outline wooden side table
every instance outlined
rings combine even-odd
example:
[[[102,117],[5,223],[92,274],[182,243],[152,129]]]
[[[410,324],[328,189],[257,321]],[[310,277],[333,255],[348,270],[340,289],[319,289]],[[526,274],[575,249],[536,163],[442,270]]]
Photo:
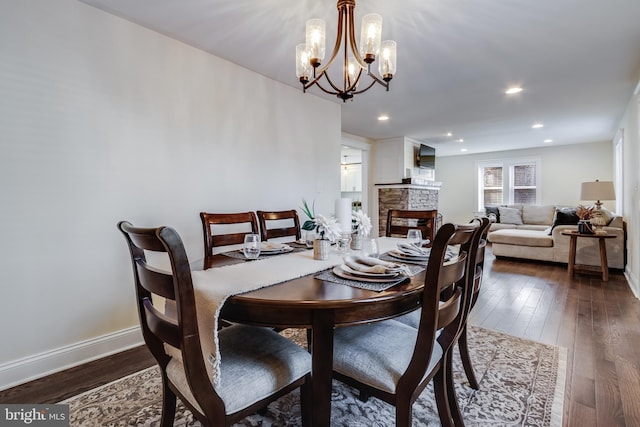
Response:
[[[570,242],[568,266],[568,273],[572,278],[575,272],[592,272],[597,271],[599,274],[601,271],[603,281],[608,281],[608,264],[606,250],[606,244],[605,239],[617,237],[615,235],[605,234],[584,234],[571,230],[566,230],[561,232],[561,234],[566,235],[570,237]],[[600,265],[600,270],[596,270],[590,269],[583,265],[576,265],[575,263],[577,243],[577,237],[586,238],[595,238],[599,239]]]

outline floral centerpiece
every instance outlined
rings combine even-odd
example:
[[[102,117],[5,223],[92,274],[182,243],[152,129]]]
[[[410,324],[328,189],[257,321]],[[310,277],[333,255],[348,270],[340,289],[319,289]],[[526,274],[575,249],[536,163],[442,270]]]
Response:
[[[328,257],[330,242],[334,242],[341,237],[340,229],[335,218],[327,217],[321,214],[315,214],[315,201],[310,209],[307,200],[303,199],[303,205],[302,210],[309,219],[304,222],[302,228],[304,230],[311,231],[315,230],[316,238],[313,243],[314,253],[314,259],[318,259],[322,260]]]
[[[340,231],[337,222],[335,218],[327,217],[321,214],[315,214],[315,201],[313,204],[311,209],[304,198],[302,210],[309,219],[304,222],[302,228],[304,230],[311,231],[315,230],[320,239],[327,239],[334,243],[340,236]]]

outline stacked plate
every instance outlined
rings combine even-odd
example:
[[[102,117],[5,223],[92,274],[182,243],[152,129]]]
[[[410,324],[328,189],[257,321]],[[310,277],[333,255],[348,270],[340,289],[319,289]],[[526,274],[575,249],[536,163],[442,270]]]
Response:
[[[261,242],[261,253],[266,255],[284,253],[293,251],[292,247],[286,244],[270,242]]]
[[[407,261],[421,262],[428,261],[430,253],[430,248],[425,248],[419,247],[414,244],[408,243],[398,243],[396,250],[395,248],[388,253],[391,257]]]
[[[391,262],[384,261],[376,258],[357,256],[349,256],[344,258],[344,264],[334,267],[333,272],[336,276],[346,279],[369,282],[382,283],[387,283],[397,281],[401,276],[403,271],[403,267]]]

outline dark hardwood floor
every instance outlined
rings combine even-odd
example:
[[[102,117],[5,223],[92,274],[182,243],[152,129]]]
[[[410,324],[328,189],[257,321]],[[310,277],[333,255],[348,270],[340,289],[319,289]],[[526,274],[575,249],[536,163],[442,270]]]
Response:
[[[577,275],[572,279],[568,277],[566,265],[560,265],[493,258],[489,247],[486,259],[485,278],[479,300],[469,319],[471,324],[545,343],[566,347],[568,354],[564,407],[564,426],[588,427],[593,426],[640,426],[640,301],[633,296],[622,273],[612,271],[608,282],[602,282],[599,275]],[[0,391],[0,403],[53,403],[137,371],[153,364],[151,356],[143,346],[4,391]]]

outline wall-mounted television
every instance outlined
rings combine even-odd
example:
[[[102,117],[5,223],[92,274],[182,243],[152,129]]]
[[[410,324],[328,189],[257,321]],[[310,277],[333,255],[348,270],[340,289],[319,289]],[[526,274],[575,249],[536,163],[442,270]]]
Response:
[[[427,146],[428,145],[421,144],[418,153],[417,159],[417,163],[419,168],[428,169],[435,169],[435,148]]]

